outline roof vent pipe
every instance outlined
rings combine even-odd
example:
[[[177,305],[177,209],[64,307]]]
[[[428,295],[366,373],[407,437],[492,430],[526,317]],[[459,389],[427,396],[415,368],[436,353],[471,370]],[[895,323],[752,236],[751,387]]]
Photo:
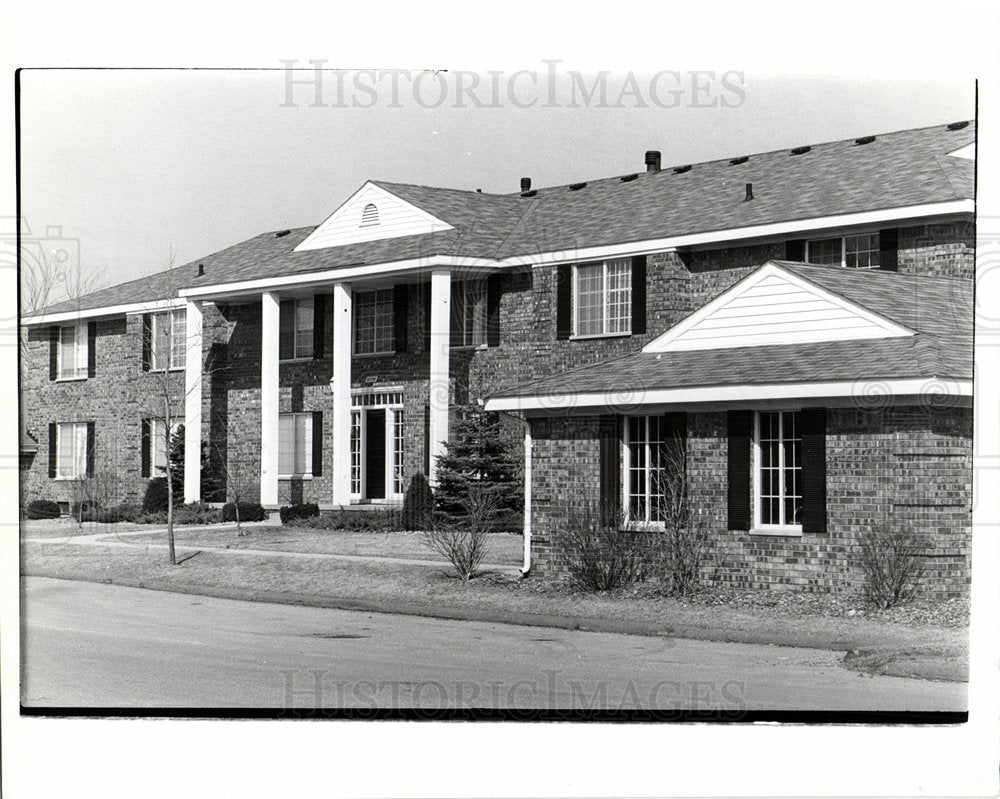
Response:
[[[520,191],[523,192],[529,191],[531,188],[532,182],[530,177],[522,177],[520,180]]]
[[[661,168],[661,151],[646,151],[645,156],[645,163],[647,172],[658,172]]]
[[[745,201],[749,201],[753,199],[753,183],[745,183]]]
[[[198,270],[197,274],[199,277],[204,276],[205,272],[204,266],[203,264],[199,264],[198,266]]]

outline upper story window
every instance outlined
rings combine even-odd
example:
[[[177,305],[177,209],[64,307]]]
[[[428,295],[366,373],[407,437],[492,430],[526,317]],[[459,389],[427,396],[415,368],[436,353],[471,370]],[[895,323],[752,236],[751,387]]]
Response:
[[[86,378],[88,374],[88,329],[86,324],[59,327],[57,358],[57,379],[66,380]]]
[[[392,353],[395,347],[394,330],[394,291],[390,288],[356,292],[354,298],[353,331],[355,355]]]
[[[151,320],[150,351],[150,368],[154,370],[163,370],[184,369],[186,361],[186,316],[184,310],[177,310],[153,314]]]
[[[874,233],[810,240],[806,242],[805,259],[807,263],[837,265],[853,268],[870,269],[880,268],[880,233]]]
[[[756,452],[757,474],[755,496],[756,515],[755,527],[796,527],[802,524],[803,501],[802,488],[802,444],[800,411],[761,411],[756,414]]]
[[[284,300],[280,304],[279,335],[279,360],[288,360],[313,357],[314,343],[314,297]]]
[[[450,344],[455,347],[487,345],[487,285],[484,279],[453,282],[451,293],[451,323]]]
[[[594,336],[631,333],[632,307],[632,271],[630,259],[624,258],[595,263],[577,265],[574,271],[575,321],[574,328],[576,336]]]
[[[376,205],[372,203],[367,203],[363,209],[361,217],[361,222],[360,226],[364,227],[369,226],[374,226],[378,225],[380,221],[379,216],[379,211]]]

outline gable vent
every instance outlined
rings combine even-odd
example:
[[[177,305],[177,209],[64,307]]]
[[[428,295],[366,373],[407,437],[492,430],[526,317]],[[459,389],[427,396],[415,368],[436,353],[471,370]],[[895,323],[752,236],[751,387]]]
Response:
[[[620,182],[628,182],[636,180],[638,176],[637,172],[632,174],[619,177]]]
[[[692,166],[690,165],[684,165],[676,167],[672,170],[674,174],[682,174],[691,170]]]
[[[811,146],[803,146],[794,148],[789,152],[793,155],[798,155],[806,153],[811,150]]]
[[[587,182],[580,182],[582,183],[577,183],[569,185],[569,190],[576,191],[581,189],[587,186]]]
[[[749,156],[743,156],[730,159],[729,163],[732,165],[738,165],[746,162],[749,160]]]
[[[957,121],[959,122],[954,122],[947,125],[947,129],[951,131],[958,130],[962,129],[968,126],[968,121]]]
[[[872,135],[858,138],[854,140],[855,145],[865,145],[873,142],[876,140],[876,136]]]
[[[377,207],[374,203],[369,203],[363,208],[361,219],[361,226],[374,226],[379,224],[379,212]]]
[[[286,236],[290,233],[290,230],[283,230],[274,233],[274,237],[276,238],[280,238]]]

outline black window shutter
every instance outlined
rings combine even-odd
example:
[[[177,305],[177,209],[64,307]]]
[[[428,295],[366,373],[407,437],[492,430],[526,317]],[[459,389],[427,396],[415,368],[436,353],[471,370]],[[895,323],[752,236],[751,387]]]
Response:
[[[556,336],[557,340],[568,340],[572,332],[572,278],[573,272],[572,265],[564,264],[557,267],[556,278]]]
[[[408,348],[407,326],[408,320],[408,286],[404,284],[398,284],[393,287],[394,338],[395,342],[395,352],[400,353],[407,352]]]
[[[149,371],[151,367],[152,324],[152,318],[150,314],[143,314],[142,319],[142,367],[143,371]]]
[[[430,349],[431,315],[431,288],[429,282],[424,285],[423,299],[424,321],[424,351],[429,353]]]
[[[631,272],[632,295],[631,304],[631,333],[636,334],[646,334],[646,304],[647,256],[640,255],[632,257]]]
[[[150,423],[150,419],[141,419],[141,477],[146,478],[150,477],[151,471],[151,446]]]
[[[321,359],[324,357],[325,337],[325,295],[321,294],[314,295],[313,338],[313,359]]]
[[[55,478],[57,474],[57,426],[55,422],[48,425],[48,477]]]
[[[809,408],[801,410],[800,421],[802,444],[802,491],[803,513],[802,523],[803,533],[822,534],[827,533],[826,488],[826,408]]]
[[[672,450],[676,447],[680,448],[678,463],[683,466],[686,447],[687,427],[687,414],[683,412],[664,413],[661,420],[661,433],[666,446]]]
[[[95,422],[91,421],[86,423],[86,477],[93,477],[95,473],[96,455],[96,447]]]
[[[59,326],[51,326],[49,333],[50,344],[49,355],[49,377],[50,381],[56,380],[58,376],[58,358],[59,336]]]
[[[279,361],[295,358],[294,340],[295,328],[295,300],[281,300],[279,307]]]
[[[96,374],[96,338],[97,324],[94,320],[88,323],[88,377],[93,378]]]
[[[751,483],[750,460],[752,417],[752,411],[730,411],[727,415],[727,430],[728,442],[727,465],[728,480],[727,501],[728,530],[750,530],[750,487]]]
[[[880,229],[879,236],[880,258],[880,269],[888,271],[898,271],[898,228]]]
[[[599,417],[598,429],[600,437],[599,454],[599,512],[601,525],[613,525],[621,513],[620,490],[621,479],[620,466],[620,452],[617,417],[612,414]]]
[[[804,262],[805,258],[805,240],[800,239],[796,240],[786,240],[785,245],[785,260],[800,262]]]
[[[488,347],[495,347],[500,345],[500,315],[501,281],[499,275],[491,275],[487,281],[487,327],[486,334]]]
[[[312,476],[322,476],[323,448],[323,415],[322,411],[314,411],[312,414]]]

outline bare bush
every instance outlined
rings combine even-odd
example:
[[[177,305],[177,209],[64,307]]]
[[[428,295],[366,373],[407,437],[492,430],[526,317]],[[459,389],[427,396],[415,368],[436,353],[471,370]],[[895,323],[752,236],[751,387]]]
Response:
[[[645,578],[646,564],[655,545],[653,538],[655,534],[650,530],[630,528],[620,516],[609,523],[602,523],[601,513],[594,503],[588,503],[571,511],[569,521],[560,535],[562,553],[572,580],[582,588],[595,591],[613,590]]]
[[[924,569],[923,556],[928,544],[927,540],[921,535],[893,527],[889,522],[875,522],[858,536],[858,548],[861,566],[864,573],[863,595],[867,604],[880,608],[890,608],[910,601],[916,596]]]
[[[502,495],[503,486],[483,485],[472,485],[461,499],[461,521],[450,521],[438,518],[430,525],[431,529],[420,532],[423,542],[449,561],[463,582],[467,582],[477,574],[488,552],[490,530],[505,501]]]

